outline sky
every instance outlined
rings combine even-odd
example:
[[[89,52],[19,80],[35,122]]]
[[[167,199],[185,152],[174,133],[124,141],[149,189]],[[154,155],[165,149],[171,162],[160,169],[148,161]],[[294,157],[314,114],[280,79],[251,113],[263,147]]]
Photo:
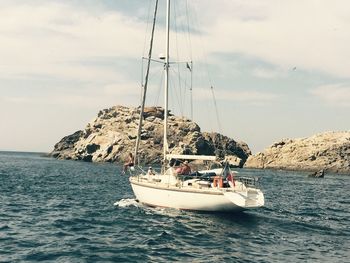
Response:
[[[236,140],[246,142],[254,153],[263,150],[275,142],[284,138],[300,138],[327,131],[340,131],[349,130],[350,102],[350,2],[346,0],[296,0],[292,1],[270,0],[178,0],[173,3],[170,57],[172,61],[193,61],[193,120],[199,124],[203,131],[218,131]],[[96,117],[99,110],[116,105],[139,106],[142,74],[142,57],[147,55],[150,31],[149,19],[155,0],[0,0],[0,150],[51,152],[61,138],[85,127],[87,123]],[[170,106],[174,113],[189,116],[189,94],[190,73],[183,63],[171,65]],[[163,105],[161,84],[163,80],[162,65],[153,62],[151,72],[147,105]],[[165,0],[160,0],[159,15],[153,52],[155,58],[164,53],[164,22]],[[214,97],[211,91],[210,86],[214,86]],[[177,83],[182,83],[182,87],[176,88]],[[180,72],[181,80],[175,75]]]

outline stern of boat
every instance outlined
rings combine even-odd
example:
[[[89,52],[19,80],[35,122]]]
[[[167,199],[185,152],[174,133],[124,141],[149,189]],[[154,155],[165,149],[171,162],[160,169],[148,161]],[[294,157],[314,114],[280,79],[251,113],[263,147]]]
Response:
[[[248,188],[246,201],[245,202],[245,207],[249,209],[250,208],[256,208],[264,206],[265,202],[264,199],[264,195],[260,189],[253,188],[251,189]]]

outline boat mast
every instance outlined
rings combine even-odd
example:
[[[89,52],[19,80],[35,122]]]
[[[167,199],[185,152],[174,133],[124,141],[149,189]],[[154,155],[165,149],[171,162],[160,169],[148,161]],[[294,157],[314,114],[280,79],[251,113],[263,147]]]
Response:
[[[145,82],[143,86],[143,90],[141,106],[139,120],[138,131],[134,156],[134,161],[136,165],[138,162],[138,158],[137,158],[140,140],[142,127],[143,115],[145,105],[148,82],[149,77],[150,65],[152,57],[153,43],[154,35],[156,20],[158,5],[158,0],[156,0],[154,12],[153,22],[150,43],[149,51],[148,55],[147,68],[145,78]]]
[[[190,111],[191,121],[195,121],[193,119],[193,63],[191,60],[190,65],[191,65],[190,68],[191,77],[190,90]]]
[[[167,0],[166,21],[166,48],[165,63],[164,67],[165,73],[165,82],[164,93],[165,97],[164,106],[164,128],[163,149],[163,158],[164,168],[166,164],[166,155],[168,151],[167,132],[167,128],[168,108],[168,95],[169,75],[169,40],[170,20],[170,0]]]

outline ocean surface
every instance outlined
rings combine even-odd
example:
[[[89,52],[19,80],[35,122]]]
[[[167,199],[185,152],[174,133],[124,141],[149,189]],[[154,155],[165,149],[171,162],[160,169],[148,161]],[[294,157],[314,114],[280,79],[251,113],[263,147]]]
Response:
[[[114,164],[98,164],[50,159],[33,153],[0,152],[0,262],[170,262],[174,261],[185,262],[350,262],[350,176],[328,175],[323,179],[307,178],[306,174],[281,171],[240,170],[240,175],[247,174],[261,177],[261,187],[265,194],[266,208],[235,214],[219,214],[201,213],[144,207],[136,202],[126,176],[121,175],[120,168]]]

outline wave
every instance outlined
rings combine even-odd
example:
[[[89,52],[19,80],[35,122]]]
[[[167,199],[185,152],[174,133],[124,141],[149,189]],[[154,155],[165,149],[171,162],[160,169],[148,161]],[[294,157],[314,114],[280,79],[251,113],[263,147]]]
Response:
[[[137,200],[133,198],[129,198],[125,199],[122,199],[118,201],[117,200],[114,204],[114,206],[122,207],[125,208],[123,207],[128,207],[132,206],[137,207],[139,206],[139,204]]]

